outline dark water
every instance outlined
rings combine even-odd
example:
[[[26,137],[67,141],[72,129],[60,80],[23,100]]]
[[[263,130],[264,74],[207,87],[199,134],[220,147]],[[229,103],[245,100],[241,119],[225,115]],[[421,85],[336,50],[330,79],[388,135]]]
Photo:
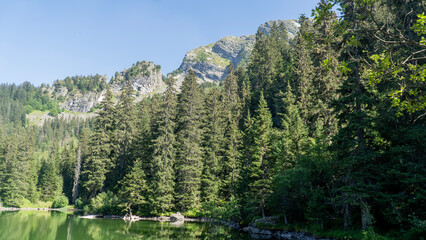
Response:
[[[252,239],[246,234],[240,233],[224,226],[207,223],[186,223],[182,225],[176,225],[166,222],[142,221],[129,223],[122,220],[102,219],[82,219],[69,213],[59,212],[31,211],[4,212],[0,212],[0,240],[51,240],[56,239],[73,240],[85,240],[118,239],[122,240],[133,239],[233,239]]]

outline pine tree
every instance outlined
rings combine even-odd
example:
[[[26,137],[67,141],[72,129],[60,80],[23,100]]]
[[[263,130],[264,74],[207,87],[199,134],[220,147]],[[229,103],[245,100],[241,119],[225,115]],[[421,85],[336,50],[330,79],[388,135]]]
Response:
[[[238,80],[232,65],[230,65],[228,74],[224,81],[223,94],[224,118],[225,131],[224,140],[224,156],[221,163],[221,170],[220,177],[222,181],[221,191],[222,197],[228,198],[235,195],[236,185],[239,174],[239,166],[241,138],[241,134],[238,126],[241,118],[241,111],[242,105],[239,93]]]
[[[0,195],[2,199],[2,203],[9,206],[19,207],[23,199],[30,199],[35,197],[30,194],[36,194],[31,187],[34,184],[32,176],[32,172],[33,162],[32,155],[34,143],[33,132],[26,132],[22,131],[8,137],[4,146],[4,157],[0,159],[1,180],[0,187]]]
[[[312,34],[312,27],[308,19],[303,15],[299,19],[301,26],[295,40],[294,47],[294,68],[295,76],[293,84],[295,91],[294,91],[297,98],[297,104],[300,111],[301,117],[306,124],[310,124],[313,123],[313,116],[315,113],[313,94],[314,90],[313,81],[315,77],[315,70],[312,59],[312,51],[309,42],[307,38]]]
[[[44,159],[42,163],[39,178],[38,186],[41,198],[41,200],[47,201],[51,201],[57,196],[62,195],[62,177],[59,173],[59,169],[56,165],[55,158],[51,155],[48,159]]]
[[[375,136],[375,131],[373,126],[375,122],[374,115],[373,96],[368,90],[361,78],[362,63],[359,59],[368,52],[369,45],[359,44],[362,42],[368,42],[369,40],[364,34],[353,34],[351,33],[345,36],[348,40],[343,58],[352,62],[347,66],[349,69],[347,78],[344,82],[340,90],[342,96],[339,100],[339,104],[338,109],[341,128],[337,134],[333,143],[337,150],[338,165],[342,173],[340,186],[342,206],[344,214],[344,228],[347,229],[352,226],[352,210],[357,209],[361,210],[363,229],[371,224],[372,219],[369,213],[369,195],[367,190],[368,186],[367,167],[375,158],[373,148],[369,143]],[[345,1],[345,16],[346,20],[352,22],[352,29],[359,29],[359,24],[355,20],[360,11],[353,2]]]
[[[245,122],[244,120],[247,116],[251,108],[251,85],[250,80],[248,74],[246,70],[240,66],[235,70],[235,74],[237,78],[238,84],[238,93],[240,101],[241,117],[241,118],[239,122],[239,129],[243,129]]]
[[[175,145],[176,143],[175,134],[176,122],[175,124],[177,98],[176,91],[174,87],[175,81],[172,77],[167,80],[167,88],[164,94],[162,104],[157,110],[156,114],[158,118],[155,124],[153,135],[153,159],[151,165],[152,180],[150,186],[150,205],[153,209],[152,212],[157,214],[166,212],[171,210],[174,206],[173,202],[174,198],[175,175],[174,168],[176,153]]]
[[[273,163],[270,158],[271,152],[270,145],[272,130],[272,118],[262,92],[261,93],[259,104],[253,124],[248,133],[251,135],[248,136],[250,145],[246,146],[246,155],[242,157],[249,159],[245,168],[246,179],[243,181],[248,181],[247,195],[246,197],[253,200],[256,205],[258,206],[261,211],[262,217],[265,217],[265,209],[267,197],[271,192],[271,178]]]
[[[204,144],[203,169],[201,179],[201,197],[203,202],[214,201],[218,198],[219,187],[221,184],[219,177],[219,172],[220,168],[219,163],[222,162],[223,157],[223,153],[222,149],[223,143],[224,128],[223,107],[219,90],[214,86],[207,95],[205,103],[205,112],[206,112],[204,128]]]
[[[282,163],[282,165],[294,165],[297,161],[297,157],[306,153],[308,149],[307,147],[308,143],[308,131],[305,124],[300,115],[299,110],[296,104],[296,100],[291,87],[289,83],[283,100],[286,110],[283,116],[283,141],[285,142],[284,149],[283,153],[286,159],[286,163]]]
[[[146,203],[146,196],[147,184],[145,178],[145,174],[142,168],[140,160],[136,160],[133,167],[131,168],[122,180],[118,182],[120,189],[118,194],[124,203],[121,205],[125,208],[123,209],[130,214],[130,218],[132,215],[132,210],[135,206],[139,208]]]
[[[65,145],[60,155],[61,160],[60,163],[60,171],[63,178],[63,191],[66,197],[67,196],[71,201],[72,199],[72,191],[74,183],[75,171],[77,156],[77,152],[74,141],[73,141],[69,144]]]
[[[113,157],[115,161],[114,168],[109,177],[111,184],[111,188],[117,182],[124,177],[128,168],[133,165],[135,158],[132,154],[132,150],[136,132],[136,125],[135,127],[136,120],[134,100],[134,90],[130,80],[127,80],[122,92],[121,97],[114,111],[116,124],[112,137],[113,137],[112,142]]]
[[[279,125],[278,113],[280,108],[279,104],[280,102],[279,89],[283,88],[285,83],[285,79],[293,78],[292,68],[293,60],[288,43],[288,38],[285,26],[281,23],[278,25],[274,23],[269,34],[267,35],[260,29],[256,35],[256,40],[250,60],[250,63],[248,67],[248,73],[251,84],[251,88],[253,93],[252,102],[252,106],[255,106],[259,102],[260,92],[264,92],[265,98],[271,111],[274,122],[275,125]]]
[[[313,121],[310,130],[315,131],[312,127],[318,125],[313,122],[319,122],[322,126],[328,141],[336,134],[338,127],[336,113],[334,103],[339,99],[339,89],[345,77],[339,69],[341,69],[340,63],[338,59],[341,54],[342,48],[342,37],[338,30],[332,26],[337,26],[337,17],[335,12],[328,8],[329,4],[327,0],[321,0],[316,10],[324,12],[324,18],[320,21],[315,21],[313,25],[314,30],[311,38],[307,38],[312,42],[312,48],[311,50],[314,70],[316,73],[313,83],[314,89],[312,93],[314,98],[313,112]]]
[[[177,127],[177,155],[175,169],[177,175],[176,192],[176,196],[177,206],[182,210],[187,210],[196,207],[200,201],[200,189],[202,166],[202,150],[201,146],[202,132],[201,128],[203,112],[202,92],[196,79],[194,72],[191,69],[182,84],[181,91],[178,98]]]
[[[94,197],[103,190],[106,178],[106,174],[113,169],[113,162],[111,158],[111,152],[112,148],[111,146],[112,140],[111,140],[115,126],[115,117],[111,91],[108,89],[101,104],[101,108],[95,121],[94,130],[90,138],[90,143],[88,149],[89,154],[84,162],[82,174],[84,178],[83,186],[90,198]]]

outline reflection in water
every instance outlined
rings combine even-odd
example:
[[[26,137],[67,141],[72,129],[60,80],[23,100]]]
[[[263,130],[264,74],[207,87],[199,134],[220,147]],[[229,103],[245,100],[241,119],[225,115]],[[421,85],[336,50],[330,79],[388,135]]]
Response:
[[[174,225],[167,222],[142,221],[133,223],[120,220],[104,219],[84,219],[76,217],[72,213],[58,212],[34,211],[21,211],[19,212],[0,212],[0,239],[18,240],[43,240],[64,239],[71,240],[90,239],[94,240],[109,239],[212,239],[251,239],[248,235],[233,231],[228,227],[205,223],[186,223],[182,225]]]

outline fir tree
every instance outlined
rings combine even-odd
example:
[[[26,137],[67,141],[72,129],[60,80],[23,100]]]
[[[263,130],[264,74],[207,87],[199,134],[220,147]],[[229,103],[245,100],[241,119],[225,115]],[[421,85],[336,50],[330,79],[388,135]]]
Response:
[[[150,190],[152,193],[150,199],[150,205],[153,209],[152,212],[157,213],[163,213],[172,210],[173,207],[175,179],[174,165],[176,154],[175,143],[176,145],[175,134],[175,124],[177,98],[176,91],[174,87],[175,81],[172,77],[167,80],[167,88],[164,94],[162,103],[156,114],[158,118],[155,125],[153,135],[153,159],[151,165],[152,180],[150,186]]]
[[[115,161],[114,168],[109,177],[110,181],[112,182],[110,187],[113,187],[116,182],[123,178],[127,171],[128,167],[132,166],[135,156],[132,156],[132,151],[136,130],[135,124],[136,120],[134,100],[134,90],[130,80],[127,80],[122,92],[121,97],[114,111],[116,125],[113,134],[112,144],[113,158]]]
[[[222,162],[223,155],[222,148],[224,139],[223,138],[224,133],[223,120],[223,106],[220,97],[220,93],[217,88],[213,88],[207,95],[205,103],[205,112],[204,143],[203,169],[201,179],[201,196],[203,201],[214,201],[218,198],[219,187],[221,184],[219,177],[219,163]]]
[[[177,113],[178,121],[177,132],[177,155],[175,168],[177,176],[176,195],[177,206],[182,210],[187,210],[196,207],[200,201],[200,189],[202,166],[202,150],[201,146],[202,132],[201,128],[203,112],[202,92],[196,79],[195,73],[191,70],[185,78],[182,85],[178,100]]]
[[[243,156],[249,158],[249,162],[246,167],[246,172],[248,180],[249,180],[247,192],[247,197],[252,198],[254,203],[258,205],[263,217],[265,217],[265,209],[267,197],[271,192],[271,177],[273,164],[270,158],[270,143],[272,131],[272,123],[271,114],[268,109],[266,101],[263,96],[262,91],[261,94],[258,108],[256,111],[256,117],[254,120],[250,138],[251,138],[251,145],[247,146],[248,150],[249,156]]]
[[[111,158],[111,147],[113,132],[115,128],[115,117],[111,91],[108,89],[101,104],[101,109],[99,112],[95,122],[94,130],[90,138],[90,143],[88,149],[89,154],[84,162],[82,174],[84,177],[84,181],[83,185],[89,197],[94,197],[103,190],[106,178],[106,174],[113,168],[113,162]]]
[[[221,172],[220,177],[222,180],[221,192],[223,197],[228,198],[235,194],[237,180],[239,175],[239,167],[241,135],[238,125],[241,118],[241,111],[242,105],[239,94],[238,80],[232,65],[230,65],[228,74],[225,80],[223,91],[224,121],[224,126],[225,130],[224,137],[224,146],[222,146],[224,153],[221,164]]]
[[[132,210],[134,207],[138,207],[138,209],[147,202],[146,197],[147,184],[145,178],[145,174],[142,168],[140,160],[136,160],[133,167],[129,171],[122,180],[118,182],[120,189],[118,194],[123,202],[122,207],[130,214],[130,218],[132,215]]]

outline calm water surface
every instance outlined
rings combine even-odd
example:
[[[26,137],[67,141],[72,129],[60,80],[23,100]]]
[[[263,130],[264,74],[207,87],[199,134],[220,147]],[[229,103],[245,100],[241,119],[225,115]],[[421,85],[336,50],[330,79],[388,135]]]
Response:
[[[176,225],[166,222],[142,221],[130,223],[121,220],[103,219],[82,219],[69,213],[59,212],[31,211],[7,212],[0,212],[0,240],[51,240],[56,239],[73,240],[89,240],[118,239],[122,240],[133,239],[233,239],[252,239],[248,235],[234,231],[227,227],[223,226],[206,223],[186,223],[182,225]]]

